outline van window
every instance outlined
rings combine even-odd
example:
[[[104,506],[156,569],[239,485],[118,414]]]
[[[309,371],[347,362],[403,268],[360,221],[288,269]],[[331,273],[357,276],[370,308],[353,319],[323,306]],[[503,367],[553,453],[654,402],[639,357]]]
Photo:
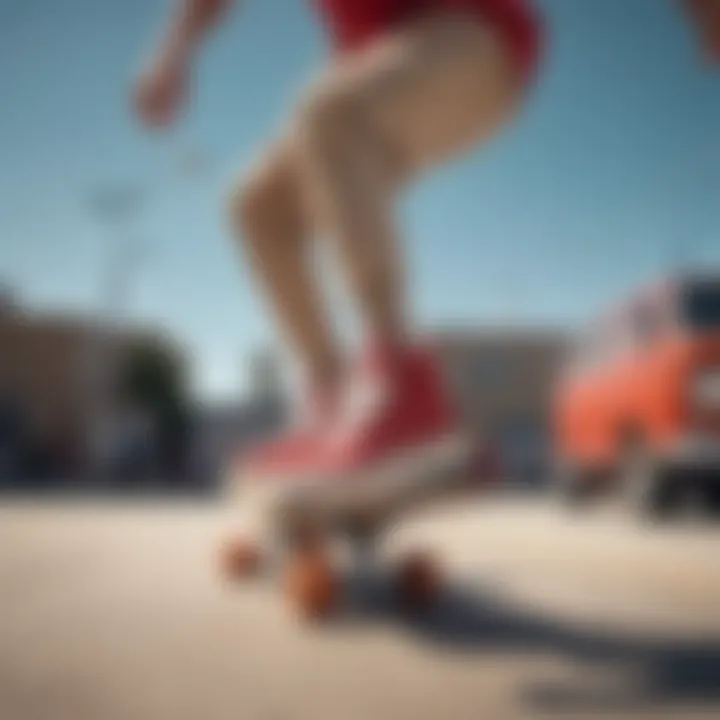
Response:
[[[720,282],[709,282],[690,286],[685,289],[682,299],[682,316],[686,325],[693,330],[707,330],[711,329],[720,330]]]

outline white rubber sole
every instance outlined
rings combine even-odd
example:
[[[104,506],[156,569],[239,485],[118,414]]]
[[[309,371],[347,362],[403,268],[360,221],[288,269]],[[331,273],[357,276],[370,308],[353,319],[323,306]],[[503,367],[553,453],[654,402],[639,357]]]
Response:
[[[454,434],[427,445],[411,448],[364,471],[350,476],[334,478],[270,481],[249,481],[242,490],[242,503],[257,516],[262,516],[283,527],[297,523],[331,525],[354,521],[380,522],[384,518],[401,513],[420,502],[431,502],[465,484],[473,455],[472,444],[463,436]]]

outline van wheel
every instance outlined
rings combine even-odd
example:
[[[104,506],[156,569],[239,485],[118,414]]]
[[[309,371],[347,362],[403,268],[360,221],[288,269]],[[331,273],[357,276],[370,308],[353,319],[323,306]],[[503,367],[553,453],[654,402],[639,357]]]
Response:
[[[684,503],[691,517],[695,517],[699,519],[711,519],[720,516],[720,485],[707,478],[697,478],[687,477],[684,490],[685,499]]]
[[[622,474],[622,489],[626,506],[630,509],[633,514],[644,519],[655,520],[665,520],[675,515],[679,508],[681,499],[676,474],[653,458],[652,454],[637,446],[627,453]]]
[[[707,492],[707,501],[709,512],[712,517],[720,517],[720,484],[716,481],[708,485]]]
[[[591,480],[590,473],[570,463],[562,462],[556,466],[554,473],[554,494],[564,507],[571,509],[581,509],[587,507],[593,498],[594,492],[593,484]]]

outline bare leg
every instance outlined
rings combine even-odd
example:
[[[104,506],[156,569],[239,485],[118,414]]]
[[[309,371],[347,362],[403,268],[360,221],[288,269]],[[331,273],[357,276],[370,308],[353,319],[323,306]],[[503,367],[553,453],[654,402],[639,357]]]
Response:
[[[291,157],[282,144],[274,148],[232,195],[231,208],[234,229],[246,248],[246,253],[255,273],[271,302],[283,333],[297,355],[312,385],[321,389],[337,382],[340,367],[340,354],[336,346],[331,327],[319,295],[319,283],[315,276],[308,234],[310,228],[301,200],[297,178]]]
[[[445,15],[426,19],[380,41],[330,70],[329,74],[311,94],[298,119],[294,140],[315,219],[337,245],[343,266],[371,334],[391,343],[400,340],[406,324],[403,283],[393,211],[395,196],[403,182],[423,169],[492,135],[510,115],[522,93],[522,84],[514,70],[508,51],[492,30],[462,16]]]
[[[402,263],[393,211],[396,190],[395,179],[397,168],[393,166],[385,147],[372,136],[371,132],[353,112],[342,113],[334,107],[326,107],[316,102],[304,115],[298,138],[298,147],[309,181],[310,203],[314,209],[319,233],[326,233],[337,251],[352,293],[372,334],[390,341],[401,338],[407,323]]]
[[[282,328],[314,382],[323,384],[338,377],[339,355],[327,316],[321,304],[308,239],[310,231],[325,231],[336,244],[345,273],[371,334],[392,343],[401,339],[407,324],[402,267],[393,211],[397,193],[406,181],[424,169],[492,135],[511,114],[522,94],[522,84],[514,73],[507,50],[492,31],[464,17],[449,15],[425,19],[332,67],[324,80],[311,92],[287,141],[277,147],[233,196],[232,212],[236,228],[245,242],[251,262],[272,303]]]

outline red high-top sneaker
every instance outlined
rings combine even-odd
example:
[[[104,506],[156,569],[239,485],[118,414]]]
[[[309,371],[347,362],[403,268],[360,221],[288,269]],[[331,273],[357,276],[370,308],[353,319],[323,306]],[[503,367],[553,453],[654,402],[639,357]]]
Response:
[[[240,459],[238,473],[242,481],[251,482],[281,481],[290,483],[305,476],[306,472],[310,469],[317,454],[317,447],[335,418],[339,402],[338,392],[334,389],[323,392],[316,391],[308,396],[302,409],[302,415],[295,424],[277,437],[251,450]]]
[[[431,352],[418,348],[403,349],[374,347],[367,352],[354,379],[337,423],[325,440],[321,461],[324,481],[340,480],[340,493],[354,494],[347,486],[358,484],[361,494],[372,502],[394,497],[396,490],[431,489],[434,483],[442,483],[449,474],[459,474],[470,459],[470,447],[460,429],[460,423],[445,387],[438,361]]]

